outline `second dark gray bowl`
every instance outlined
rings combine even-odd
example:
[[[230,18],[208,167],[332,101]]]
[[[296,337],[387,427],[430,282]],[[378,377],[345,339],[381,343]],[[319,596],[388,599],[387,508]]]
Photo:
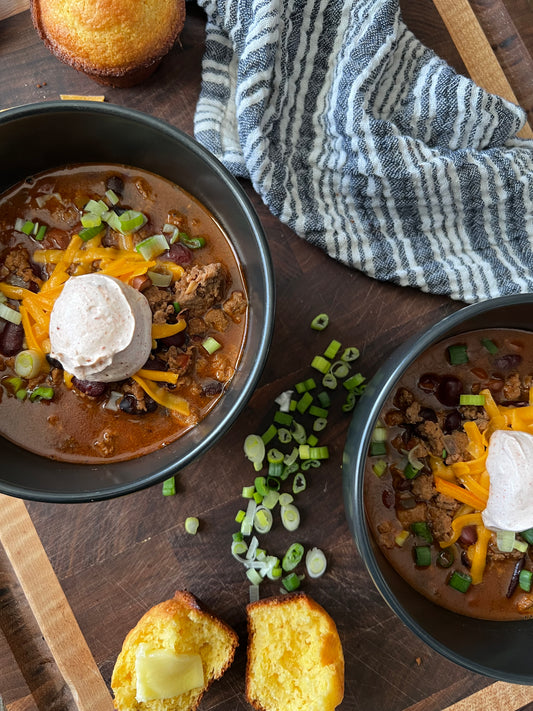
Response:
[[[466,617],[451,612],[433,603],[411,588],[389,564],[374,541],[366,524],[363,496],[363,484],[366,458],[373,430],[385,402],[410,364],[429,347],[446,337],[477,329],[500,327],[533,330],[533,293],[503,297],[466,307],[446,318],[400,347],[378,371],[358,404],[349,429],[343,464],[343,481],[345,508],[349,525],[362,558],[377,588],[387,603],[403,622],[428,645],[452,661],[473,671],[505,681],[533,685],[533,670],[530,657],[533,621],[494,622]]]
[[[131,461],[93,466],[52,461],[23,450],[0,436],[0,492],[24,498],[58,502],[73,502],[103,499],[127,493],[161,481],[199,456],[223,436],[251,397],[267,358],[271,339],[275,309],[274,280],[270,253],[261,224],[248,198],[236,180],[210,153],[183,132],[146,114],[112,105],[81,101],[38,103],[0,113],[0,192],[35,173],[68,164],[94,162],[124,164],[151,171],[180,185],[208,208],[229,235],[243,268],[249,295],[249,326],[241,361],[228,390],[213,410],[199,424],[167,447]]]

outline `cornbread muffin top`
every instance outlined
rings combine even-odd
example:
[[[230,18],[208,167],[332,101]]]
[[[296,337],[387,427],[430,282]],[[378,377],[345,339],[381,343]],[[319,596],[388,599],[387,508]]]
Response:
[[[119,77],[156,63],[169,51],[183,26],[185,18],[185,0],[79,0],[31,0],[31,6],[34,25],[47,46],[61,60],[88,74]]]
[[[335,623],[325,609],[304,593],[295,593],[261,600],[247,605],[248,635],[246,682],[246,695],[250,704],[259,711],[333,711],[344,698],[344,657],[341,643]]]
[[[115,708],[119,711],[193,711],[212,682],[220,677],[232,663],[238,642],[237,634],[223,621],[203,608],[195,597],[187,591],[178,591],[172,599],[160,603],[147,611],[126,637],[115,664],[111,680],[111,685],[115,698]]]

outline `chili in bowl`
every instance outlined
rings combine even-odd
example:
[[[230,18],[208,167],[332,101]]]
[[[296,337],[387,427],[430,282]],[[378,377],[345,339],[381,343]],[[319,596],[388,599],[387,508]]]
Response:
[[[162,480],[204,452],[222,436],[250,398],[267,356],[272,329],[274,300],[271,260],[260,223],[240,186],[212,156],[187,135],[147,115],[117,107],[83,102],[55,102],[6,111],[0,118],[2,165],[11,167],[2,175],[0,190],[0,456],[7,465],[0,477],[0,490],[21,497],[55,501],[83,501],[117,496]]]
[[[531,317],[532,294],[498,298],[464,308],[404,345],[379,369],[357,407],[348,435],[344,466],[344,493],[347,517],[362,558],[379,591],[398,616],[428,644],[452,660],[475,671],[509,681],[533,683],[527,657],[533,614],[531,579],[533,575],[530,480],[532,428],[533,376]]]

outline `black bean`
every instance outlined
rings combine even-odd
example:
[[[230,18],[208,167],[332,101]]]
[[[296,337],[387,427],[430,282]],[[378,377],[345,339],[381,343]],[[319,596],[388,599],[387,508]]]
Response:
[[[203,386],[203,394],[209,397],[212,397],[221,393],[223,388],[223,384],[217,381],[213,381]]]
[[[187,337],[184,330],[173,335],[164,338],[158,339],[158,342],[166,347],[174,346],[178,348],[182,348],[185,345]]]
[[[72,379],[72,386],[89,397],[98,397],[104,394],[107,389],[107,384],[103,382],[82,380],[79,379],[74,376]]]
[[[145,409],[140,409],[138,401],[133,394],[127,392],[119,402],[119,408],[124,412],[128,414],[143,415],[155,411],[159,405],[150,397],[146,393],[144,397]]]
[[[520,573],[524,566],[525,561],[525,557],[521,557],[516,563],[511,577],[506,595],[507,598],[510,598],[516,589],[518,585]]]
[[[443,429],[444,429],[445,434],[449,434],[459,429],[461,425],[462,420],[461,415],[458,410],[453,410],[447,414],[445,420]]]
[[[118,175],[114,175],[109,177],[106,183],[106,188],[113,191],[118,197],[122,196],[124,189],[124,183],[121,177],[117,176]]]
[[[428,421],[437,422],[438,420],[437,416],[435,412],[432,408],[426,407],[420,409],[419,413],[420,417],[422,417],[424,421]]]
[[[63,370],[63,367],[59,360],[56,359],[50,356],[50,354],[46,354],[46,359],[51,368],[56,368],[62,370]]]
[[[22,324],[14,324],[10,322],[6,322],[3,330],[0,336],[0,353],[7,357],[16,355],[20,351],[22,350],[24,333]]]
[[[459,405],[460,396],[463,391],[463,385],[460,379],[454,376],[448,375],[443,377],[442,378],[436,392],[436,396],[439,401],[446,406],[453,407]]]
[[[149,358],[143,366],[143,369],[166,371],[166,363],[162,360],[156,357],[154,358]]]

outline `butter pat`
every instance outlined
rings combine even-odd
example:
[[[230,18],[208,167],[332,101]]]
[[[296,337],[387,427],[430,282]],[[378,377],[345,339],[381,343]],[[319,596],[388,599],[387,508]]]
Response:
[[[533,435],[520,431],[496,430],[490,438],[486,465],[490,480],[488,504],[482,514],[483,521],[486,527],[492,530],[502,530],[520,532],[533,527]]]
[[[135,667],[136,673],[136,698],[139,703],[159,699],[165,699],[174,697],[194,689],[204,687],[204,675],[201,657],[197,654],[178,654],[168,649],[150,649],[146,644],[140,644],[137,650]]]
[[[98,272],[69,278],[52,309],[49,331],[52,357],[60,361],[66,371],[81,380],[100,381],[118,381],[128,378],[140,369],[149,357],[152,341],[151,336],[152,318],[151,309],[145,296],[132,287],[113,277]]]

